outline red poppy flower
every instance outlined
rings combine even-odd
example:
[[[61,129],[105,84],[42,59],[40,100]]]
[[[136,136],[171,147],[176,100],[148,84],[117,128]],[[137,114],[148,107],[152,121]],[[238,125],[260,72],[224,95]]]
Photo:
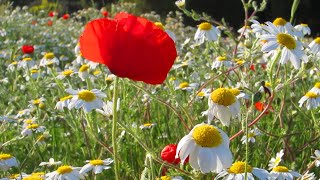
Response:
[[[53,25],[53,21],[49,20],[47,23],[48,26],[52,26]]]
[[[163,150],[161,152],[161,156],[162,160],[166,161],[166,162],[174,164],[178,164],[180,163],[180,159],[179,158],[177,159],[175,158],[177,146],[176,144],[170,144],[166,146],[165,146]]]
[[[102,17],[107,17],[108,16],[108,12],[107,11],[103,11],[100,13],[104,16]]]
[[[56,15],[56,12],[52,11],[51,10],[48,14],[48,16],[53,17]]]
[[[65,14],[61,17],[66,20],[69,19],[70,15],[69,14]]]
[[[265,108],[265,104],[259,101],[255,103],[255,107],[257,110],[262,112]],[[267,114],[269,113],[269,109],[271,112],[273,111],[271,105],[270,108],[264,113]]]
[[[255,65],[251,64],[250,67],[251,70],[254,71],[255,71]]]
[[[21,49],[24,54],[30,54],[34,52],[34,47],[31,45],[23,45]]]
[[[166,33],[149,20],[126,13],[123,12],[116,15],[116,17],[112,20],[106,18],[94,20],[88,23],[80,39],[80,50],[82,54],[86,59],[106,65],[112,73],[120,77],[125,77],[133,80],[140,81],[151,84],[161,84],[165,79],[176,58],[177,54],[174,42]]]

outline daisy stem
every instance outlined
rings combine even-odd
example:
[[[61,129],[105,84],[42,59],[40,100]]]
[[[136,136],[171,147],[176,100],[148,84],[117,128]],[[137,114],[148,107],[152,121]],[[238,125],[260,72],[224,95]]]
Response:
[[[278,50],[277,55],[275,57],[272,61],[270,67],[268,71],[269,80],[272,86],[274,86],[273,77],[273,71],[275,64],[278,60],[281,54],[281,52],[282,51]]]
[[[119,167],[119,161],[117,151],[117,144],[116,140],[117,128],[117,107],[118,91],[119,87],[118,86],[119,79],[120,78],[116,77],[114,82],[113,101],[113,108],[112,131],[112,140],[113,152],[114,164],[115,174],[116,180],[120,180]]]

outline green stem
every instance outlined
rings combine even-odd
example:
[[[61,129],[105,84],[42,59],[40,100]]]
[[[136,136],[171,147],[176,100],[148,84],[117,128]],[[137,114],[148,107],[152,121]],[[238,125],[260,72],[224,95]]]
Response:
[[[116,180],[120,180],[119,167],[119,161],[117,151],[117,144],[116,140],[117,128],[117,108],[118,90],[118,85],[119,79],[120,78],[116,77],[114,82],[113,101],[113,115],[112,132],[112,137],[113,155],[114,160],[115,174]]]

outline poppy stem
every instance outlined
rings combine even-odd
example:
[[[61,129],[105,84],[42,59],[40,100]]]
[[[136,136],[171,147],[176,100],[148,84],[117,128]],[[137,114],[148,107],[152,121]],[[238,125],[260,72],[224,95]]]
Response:
[[[116,77],[114,82],[113,101],[113,108],[112,131],[112,142],[113,150],[114,166],[115,178],[116,180],[120,180],[119,171],[119,162],[117,150],[116,133],[117,135],[117,101],[119,92],[118,91],[119,88],[118,87],[119,77]]]

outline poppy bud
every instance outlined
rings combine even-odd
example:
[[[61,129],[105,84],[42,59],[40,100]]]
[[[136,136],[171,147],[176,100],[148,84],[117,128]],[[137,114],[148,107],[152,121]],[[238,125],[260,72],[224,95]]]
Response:
[[[69,14],[65,14],[61,17],[65,20],[69,19],[70,15]]]
[[[174,164],[178,164],[180,163],[180,159],[179,158],[177,159],[175,158],[177,146],[176,144],[170,144],[166,146],[165,146],[161,152],[161,156],[162,160],[163,160],[169,163]]]
[[[34,52],[34,47],[31,45],[23,45],[22,48],[22,52],[25,54],[30,54]]]

